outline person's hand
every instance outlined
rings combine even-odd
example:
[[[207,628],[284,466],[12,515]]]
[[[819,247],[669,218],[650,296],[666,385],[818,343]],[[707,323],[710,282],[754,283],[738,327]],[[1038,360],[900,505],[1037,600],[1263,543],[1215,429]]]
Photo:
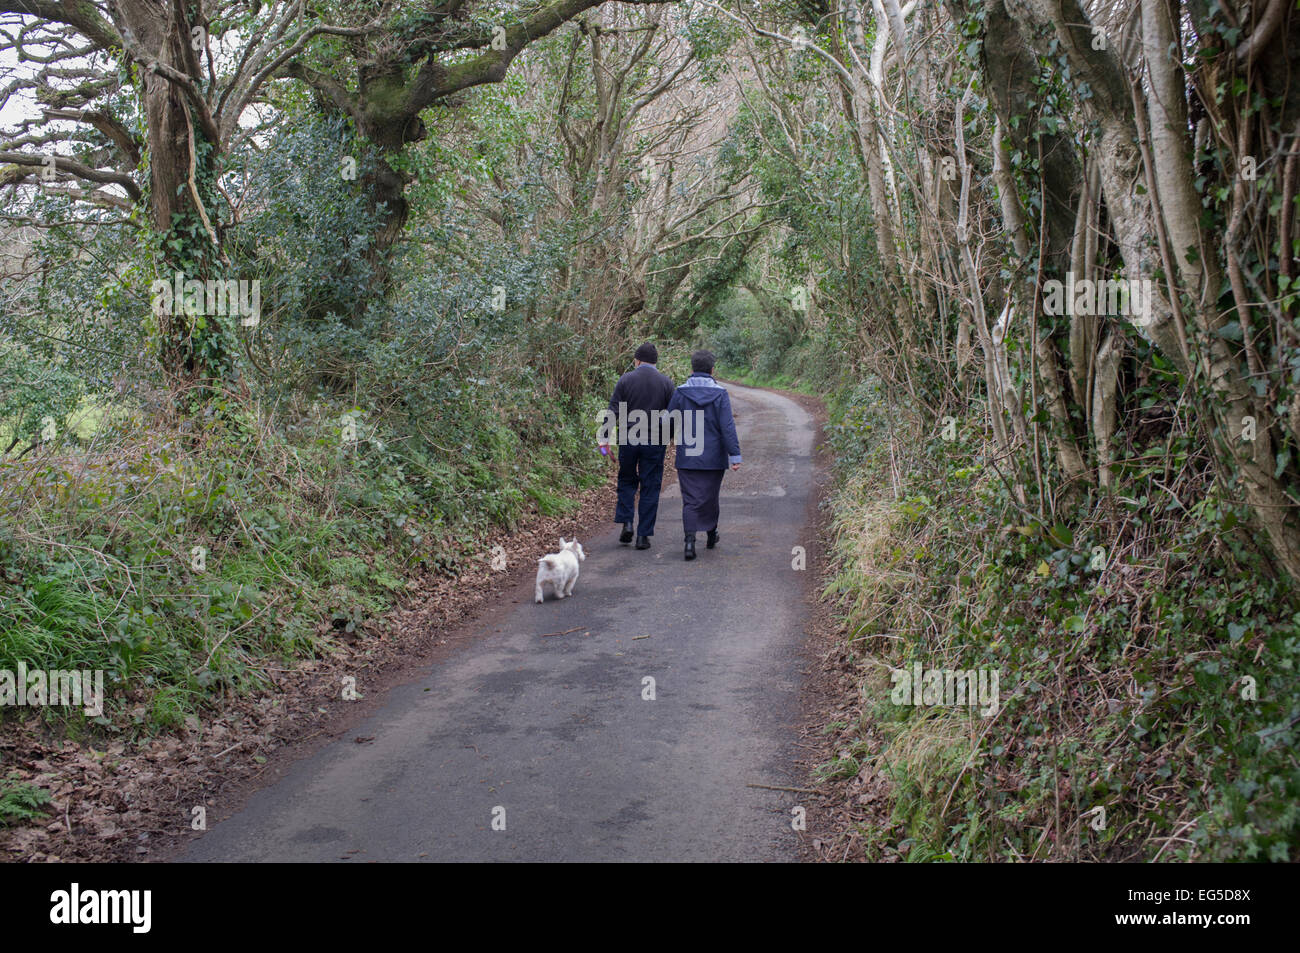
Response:
[[[735,463],[730,466],[732,471],[739,471],[741,464],[739,463]]]

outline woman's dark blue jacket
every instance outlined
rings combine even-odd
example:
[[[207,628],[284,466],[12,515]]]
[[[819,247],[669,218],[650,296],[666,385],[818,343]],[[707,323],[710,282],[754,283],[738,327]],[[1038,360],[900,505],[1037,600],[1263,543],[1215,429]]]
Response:
[[[682,421],[680,427],[675,427],[677,443],[676,464],[677,469],[724,470],[731,464],[742,462],[741,452],[728,392],[707,373],[697,372],[676,388],[668,407],[669,414],[676,410],[684,417],[691,414],[691,419]]]

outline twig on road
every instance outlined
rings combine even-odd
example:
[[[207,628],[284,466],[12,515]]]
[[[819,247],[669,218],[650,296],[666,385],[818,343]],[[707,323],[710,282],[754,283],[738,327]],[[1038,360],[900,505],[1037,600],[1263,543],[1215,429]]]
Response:
[[[799,793],[814,794],[819,794],[823,792],[812,789],[793,787],[769,785],[756,783],[747,783],[746,786],[752,788]]]
[[[576,626],[576,627],[560,632],[545,633],[541,634],[541,637],[545,637],[558,636],[571,633],[585,627],[581,626]]]

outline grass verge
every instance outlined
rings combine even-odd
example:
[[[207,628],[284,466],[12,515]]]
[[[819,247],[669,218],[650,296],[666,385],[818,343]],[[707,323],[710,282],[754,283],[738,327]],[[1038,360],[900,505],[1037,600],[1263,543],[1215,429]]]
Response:
[[[1055,518],[1044,522],[1018,503],[990,461],[984,435],[969,427],[950,442],[925,433],[863,388],[839,403],[829,431],[836,455],[834,571],[825,593],[841,614],[857,687],[848,707],[857,712],[822,773],[885,791],[877,815],[857,829],[868,859],[943,860],[1294,860],[1300,857],[1300,769],[1293,755],[1300,716],[1300,606],[1292,589],[1241,540],[1240,514],[1217,490],[1200,461],[1187,460],[1171,440],[1154,470],[1150,454],[1121,462],[1123,485],[1149,487],[1145,494],[1099,496],[1059,506]],[[999,699],[991,713],[944,695],[943,682],[924,680],[919,704],[900,690],[919,664],[924,672],[997,672]]]

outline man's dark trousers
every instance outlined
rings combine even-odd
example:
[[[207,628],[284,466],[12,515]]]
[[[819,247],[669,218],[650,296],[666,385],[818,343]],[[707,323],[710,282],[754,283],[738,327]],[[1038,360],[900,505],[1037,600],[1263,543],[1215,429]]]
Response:
[[[618,495],[615,522],[628,523],[633,522],[634,500],[639,485],[640,490],[639,515],[636,530],[636,535],[648,537],[653,535],[657,516],[666,446],[639,446],[619,445]]]

